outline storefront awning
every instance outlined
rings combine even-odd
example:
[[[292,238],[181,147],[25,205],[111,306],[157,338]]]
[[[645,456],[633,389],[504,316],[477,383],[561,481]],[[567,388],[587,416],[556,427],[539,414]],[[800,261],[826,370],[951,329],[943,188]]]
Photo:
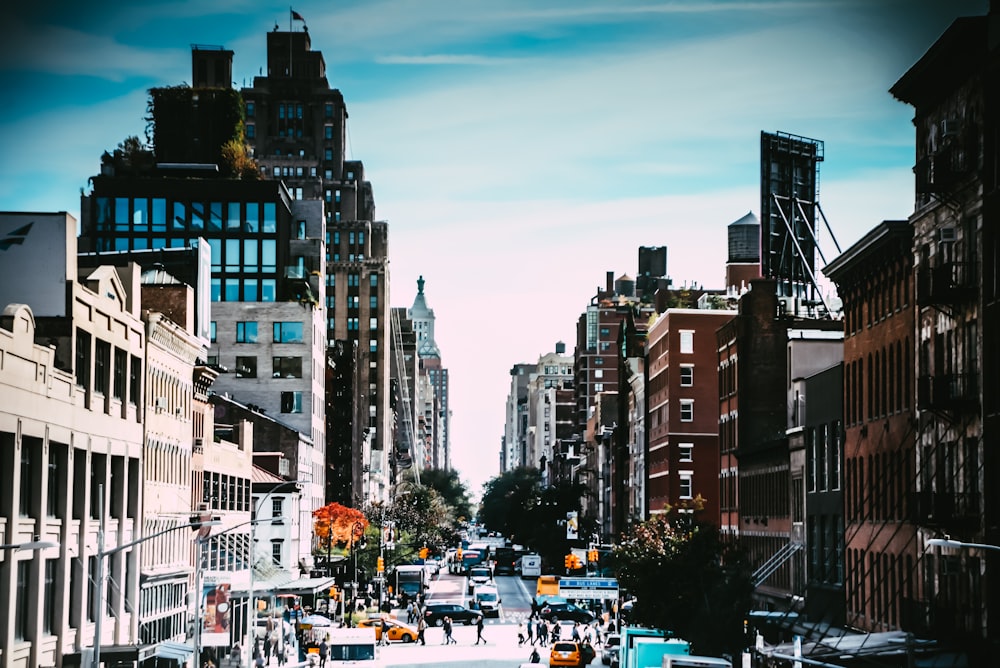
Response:
[[[182,643],[168,641],[164,641],[155,646],[155,656],[162,659],[173,660],[183,664],[194,654],[194,649],[192,646]]]
[[[280,586],[277,590],[281,593],[306,594],[313,594],[322,591],[327,591],[336,583],[336,579],[331,577],[323,577],[319,578],[302,578]]]

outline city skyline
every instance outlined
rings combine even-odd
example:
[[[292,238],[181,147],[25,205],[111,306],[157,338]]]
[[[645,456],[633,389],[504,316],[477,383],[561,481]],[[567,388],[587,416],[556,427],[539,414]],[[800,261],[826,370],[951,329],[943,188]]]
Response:
[[[635,274],[640,245],[667,245],[669,274],[678,286],[693,281],[711,288],[723,287],[726,226],[750,210],[759,213],[759,133],[784,131],[822,140],[827,148],[820,179],[820,201],[843,249],[887,218],[904,219],[913,210],[913,108],[894,100],[887,90],[959,15],[984,14],[987,2],[917,3],[679,2],[623,6],[605,2],[479,3],[456,12],[448,3],[296,3],[292,8],[307,20],[314,47],[325,55],[330,85],[343,91],[349,114],[349,157],[362,160],[374,188],[377,219],[390,222],[392,306],[410,306],[419,274],[425,277],[427,303],[437,316],[436,337],[452,382],[452,462],[474,494],[497,470],[509,368],[552,351],[559,339],[572,346],[575,322],[607,272]],[[16,6],[0,37],[0,84],[16,94],[0,110],[0,144],[8,149],[0,180],[0,209],[68,212],[79,219],[78,193],[99,169],[101,154],[132,134],[144,136],[147,89],[190,81],[190,44],[217,44],[234,51],[234,86],[243,88],[265,64],[265,33],[273,28],[301,30],[303,22],[289,23],[289,7],[236,1],[203,6],[153,2],[123,10],[74,5]],[[820,237],[828,262],[837,252]],[[491,318],[506,318],[505,327],[488,325]],[[473,304],[478,317],[463,318]]]

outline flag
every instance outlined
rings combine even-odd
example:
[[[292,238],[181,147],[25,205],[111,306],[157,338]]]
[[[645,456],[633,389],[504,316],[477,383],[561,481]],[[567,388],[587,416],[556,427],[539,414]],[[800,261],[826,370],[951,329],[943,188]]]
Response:
[[[292,20],[295,20],[305,22],[305,20],[302,15],[297,12],[293,10],[289,10],[291,11],[291,16]]]

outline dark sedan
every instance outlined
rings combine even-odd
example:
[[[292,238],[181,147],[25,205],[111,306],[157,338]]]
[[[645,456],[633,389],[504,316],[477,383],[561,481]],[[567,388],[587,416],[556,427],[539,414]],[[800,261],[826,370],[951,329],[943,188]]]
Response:
[[[560,621],[571,621],[589,624],[595,620],[595,615],[589,611],[567,602],[551,602],[545,604],[540,611],[540,616],[551,622]]]
[[[470,609],[462,605],[450,603],[430,603],[426,605],[424,614],[426,622],[428,626],[442,626],[445,617],[450,617],[454,624],[464,623],[466,625],[470,625],[475,624],[482,615],[480,611]]]

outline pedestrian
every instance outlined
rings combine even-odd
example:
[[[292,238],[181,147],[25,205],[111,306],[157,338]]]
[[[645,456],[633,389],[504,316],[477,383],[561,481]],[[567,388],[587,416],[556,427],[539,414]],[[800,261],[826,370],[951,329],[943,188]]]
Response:
[[[535,644],[535,635],[534,630],[535,626],[535,622],[529,617],[527,621],[526,627],[527,633],[527,639],[533,647]]]
[[[262,654],[257,654],[255,660],[255,664],[256,668],[263,668],[266,664],[264,658]]]
[[[265,664],[269,664],[271,655],[271,644],[269,638],[265,637],[263,643],[263,652],[264,656]]]
[[[524,623],[519,621],[517,629],[518,641],[518,647],[522,646],[525,642],[525,636],[524,627]]]
[[[319,646],[319,662],[320,668],[324,668],[326,660],[328,655],[329,647],[327,641],[327,637],[324,637]]]
[[[561,638],[561,631],[562,631],[560,622],[557,619],[554,624],[551,631],[551,639],[553,643],[558,642]]]
[[[579,628],[580,626],[579,622],[574,622],[571,633],[571,640],[575,642],[581,642],[581,637]]]
[[[389,646],[389,625],[387,619],[383,617],[380,623],[380,627],[379,640],[378,644],[380,645]]]
[[[478,615],[476,624],[477,632],[477,639],[475,644],[478,645],[481,641],[485,646],[486,641],[482,634],[484,626],[483,615]]]
[[[426,645],[425,636],[425,631],[427,626],[426,621],[422,616],[417,623],[418,636],[418,640],[421,645]]]
[[[412,624],[414,620],[414,604],[412,601],[408,601],[406,606],[407,618],[407,623]]]
[[[529,657],[529,663],[536,664],[541,662],[539,654],[536,648],[533,647],[532,653]]]
[[[457,644],[457,641],[453,638],[452,633],[453,629],[451,617],[446,616],[443,621],[444,640],[444,644]]]
[[[538,621],[537,629],[537,633],[539,642],[539,646],[546,647],[548,642],[548,636],[549,632],[547,624],[545,620],[540,618]]]

